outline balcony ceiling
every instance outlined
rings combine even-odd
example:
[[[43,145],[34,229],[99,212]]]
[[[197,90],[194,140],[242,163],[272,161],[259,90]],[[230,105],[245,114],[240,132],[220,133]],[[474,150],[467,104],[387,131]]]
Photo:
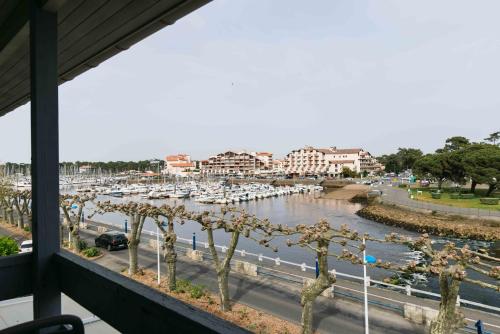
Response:
[[[58,15],[58,70],[59,84],[71,80],[82,73],[97,66],[102,62],[126,49],[164,27],[173,24],[179,19],[211,1],[212,0],[41,0],[47,10],[56,11]],[[29,54],[29,15],[28,0],[0,0],[0,117],[29,101],[30,97]]]

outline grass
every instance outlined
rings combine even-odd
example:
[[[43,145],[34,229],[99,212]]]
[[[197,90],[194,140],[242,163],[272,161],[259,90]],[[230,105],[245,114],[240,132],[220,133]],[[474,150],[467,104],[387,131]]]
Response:
[[[480,203],[480,198],[485,196],[476,195],[473,199],[454,199],[450,198],[451,192],[442,192],[440,199],[435,199],[431,197],[431,190],[429,189],[421,189],[422,193],[417,195],[417,189],[412,190],[413,199],[426,202],[464,208],[474,208],[492,210],[496,210],[500,211],[500,205],[489,205]],[[432,191],[435,191],[434,188]]]

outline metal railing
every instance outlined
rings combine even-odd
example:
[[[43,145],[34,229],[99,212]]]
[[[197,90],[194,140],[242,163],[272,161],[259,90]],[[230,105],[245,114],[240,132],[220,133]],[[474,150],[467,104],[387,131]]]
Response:
[[[316,266],[311,266],[304,263],[297,263],[290,261],[284,260],[279,257],[271,257],[258,253],[249,252],[243,249],[236,249],[234,253],[238,253],[242,257],[256,258],[257,262],[263,264],[267,261],[273,263],[277,266],[286,265],[300,269],[302,272],[306,272],[307,270],[316,271]],[[432,297],[439,300],[441,296],[440,294],[411,287],[410,285],[402,286],[392,284],[367,277],[369,279],[370,285],[375,284],[381,287],[392,288],[390,289],[400,291],[409,296],[418,294],[423,296]],[[497,307],[468,300],[458,297],[457,305],[468,305],[497,313],[500,313],[500,307]],[[345,273],[339,272],[333,269],[330,272],[336,276],[358,281],[363,282],[363,277]],[[189,238],[177,237],[177,240],[189,245],[193,246],[193,238]],[[112,223],[95,222],[99,224],[111,226],[123,229],[123,225]],[[153,237],[157,237],[157,231],[143,230],[143,234],[149,235]],[[208,242],[195,241],[197,246],[201,246],[205,249],[209,248]],[[228,247],[224,245],[215,245],[222,253],[226,253]],[[307,277],[286,272],[282,272],[282,273],[304,279],[309,278]],[[263,265],[262,267],[268,270],[276,270]]]

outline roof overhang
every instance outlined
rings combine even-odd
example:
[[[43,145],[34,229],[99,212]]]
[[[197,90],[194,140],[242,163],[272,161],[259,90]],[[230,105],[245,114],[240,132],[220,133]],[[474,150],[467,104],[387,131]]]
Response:
[[[102,62],[126,49],[164,27],[173,24],[179,19],[211,1],[212,0],[116,0],[42,0],[43,8],[58,14],[58,84],[71,80],[82,73],[97,66]],[[29,36],[29,2],[34,0],[0,0],[0,117],[29,101],[30,97]]]

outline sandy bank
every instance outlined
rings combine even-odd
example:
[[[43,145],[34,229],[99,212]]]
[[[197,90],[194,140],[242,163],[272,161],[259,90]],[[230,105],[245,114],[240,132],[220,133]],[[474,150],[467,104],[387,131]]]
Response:
[[[369,191],[370,187],[366,185],[356,184],[350,184],[338,189],[333,188],[329,189],[327,188],[320,198],[328,199],[343,200],[350,200],[357,196],[366,196],[366,193]]]

